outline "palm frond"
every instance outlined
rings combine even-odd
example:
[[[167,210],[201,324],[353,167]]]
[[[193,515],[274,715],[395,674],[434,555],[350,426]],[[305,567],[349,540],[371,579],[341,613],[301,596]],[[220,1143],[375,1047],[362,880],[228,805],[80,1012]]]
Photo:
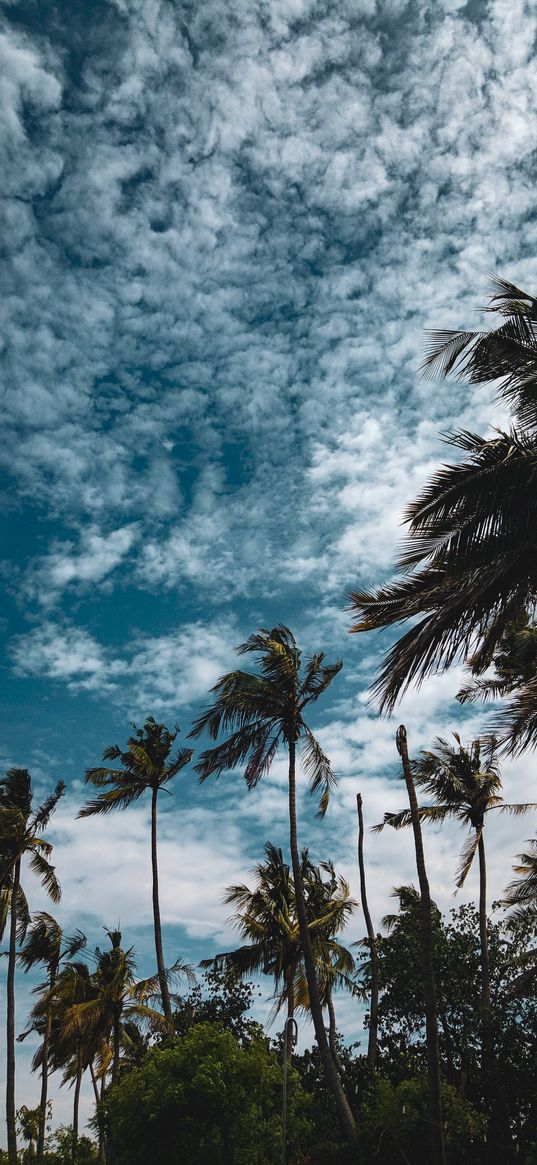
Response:
[[[310,729],[304,724],[303,729],[305,739],[301,752],[302,763],[309,780],[309,790],[312,796],[319,796],[319,806],[317,816],[323,817],[328,809],[330,793],[337,785],[338,779],[332,767],[331,763]]]
[[[481,834],[481,830],[475,830],[470,836],[461,853],[456,874],[456,885],[458,889],[462,887],[470,870],[478,848]]]
[[[52,901],[56,903],[60,901],[61,897],[61,888],[55,872],[55,869],[39,851],[35,850],[28,853],[28,859],[30,867],[39,879]]]

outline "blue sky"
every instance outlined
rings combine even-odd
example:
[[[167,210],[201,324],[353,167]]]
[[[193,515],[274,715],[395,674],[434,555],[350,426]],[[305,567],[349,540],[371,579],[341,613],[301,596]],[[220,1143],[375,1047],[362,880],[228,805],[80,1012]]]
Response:
[[[345,597],[350,587],[388,577],[399,539],[402,509],[446,454],[438,434],[458,424],[483,431],[501,418],[489,391],[418,380],[423,328],[478,325],[491,270],[534,289],[537,284],[535,188],[536,8],[519,0],[338,0],[207,0],[201,5],[158,0],[0,2],[0,143],[3,193],[1,326],[3,399],[2,492],[4,612],[1,624],[5,723],[1,761],[30,768],[39,792],[62,776],[69,788],[51,832],[64,896],[57,916],[101,942],[103,925],[121,925],[127,941],[135,943],[142,973],[152,969],[147,806],[102,822],[74,820],[84,797],[83,772],[149,714],[187,730],[218,676],[235,665],[234,647],[259,625],[286,622],[306,651],[321,648],[344,659],[344,669],[313,722],[342,779],[326,820],[319,826],[306,800],[300,808],[303,841],[354,881],[355,793],[360,787],[369,823],[401,804],[393,747],[394,727],[404,716],[414,750],[459,727],[468,738],[483,725],[483,714],[454,706],[457,671],[407,695],[395,721],[379,721],[365,701],[384,640],[349,636]],[[225,885],[245,878],[267,840],[287,844],[284,759],[256,791],[247,795],[238,773],[200,790],[192,773],[179,778],[174,801],[162,798],[162,899],[167,953],[198,960],[232,940],[221,898]],[[413,879],[409,838],[385,834],[369,841],[373,906],[377,919],[387,910],[391,885]],[[490,826],[491,894],[500,893],[531,824],[502,820]],[[428,841],[433,894],[449,907],[459,836],[448,831]],[[508,798],[527,800],[532,758],[505,767]],[[356,1037],[361,1024],[348,1001],[340,1002],[341,1027]],[[22,1063],[18,1097],[32,1103],[38,1091]],[[68,1118],[68,1097],[57,1108]]]

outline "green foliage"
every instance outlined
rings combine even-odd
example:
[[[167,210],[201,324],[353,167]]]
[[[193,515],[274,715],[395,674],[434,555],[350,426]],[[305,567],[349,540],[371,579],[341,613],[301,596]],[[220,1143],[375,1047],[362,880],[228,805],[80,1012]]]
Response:
[[[367,1104],[362,1107],[357,1165],[367,1165],[374,1161],[376,1165],[400,1165],[401,1161],[416,1162],[430,1160],[430,1123],[428,1117],[427,1082],[425,1078],[407,1080],[395,1085],[384,1079],[379,1079],[373,1094]],[[480,1160],[480,1147],[483,1143],[486,1122],[484,1117],[478,1114],[459,1096],[454,1088],[444,1084],[442,1088],[442,1105],[445,1133],[446,1155],[448,1165],[473,1165]]]
[[[106,1097],[104,1106],[114,1148],[113,1165],[201,1165],[277,1165],[280,1159],[282,1072],[280,1062],[264,1041],[256,1040],[244,1048],[220,1025],[205,1023],[194,1027],[175,1045],[150,1051],[141,1067],[130,1072]],[[308,1117],[309,1101],[297,1086],[296,1073],[291,1069],[289,1075],[289,1160],[300,1160],[300,1144],[311,1133]]]
[[[253,1000],[254,990],[253,984],[243,981],[232,969],[213,967],[204,973],[204,988],[198,984],[185,996],[178,998],[174,1019],[175,1030],[179,1036],[185,1035],[196,1025],[202,1023],[216,1023],[229,1032],[242,1044],[248,1044],[255,1038],[262,1038],[263,1030],[260,1024],[247,1016]]]
[[[47,1141],[47,1147],[44,1160],[44,1165],[91,1165],[98,1161],[98,1150],[96,1144],[86,1136],[79,1137],[76,1150],[73,1156],[73,1131],[71,1126],[59,1126]]]
[[[520,991],[518,984],[536,937],[527,918],[488,923],[493,1036],[514,1134],[522,1148],[529,1148],[537,1122],[537,1104],[534,1085],[534,1066],[537,1059],[537,983],[535,975]],[[434,906],[432,917],[435,973],[438,992],[439,1038],[443,1076],[476,1108],[483,1107],[484,1091],[480,1073],[480,976],[478,915],[473,906],[466,904],[451,912],[447,921]],[[381,1072],[396,1086],[425,1072],[426,1064],[423,991],[416,969],[419,965],[419,896],[409,886],[399,889],[401,912],[389,918],[390,934],[377,937],[382,997],[379,1008],[379,1047]],[[362,966],[365,985],[369,975],[365,951]]]

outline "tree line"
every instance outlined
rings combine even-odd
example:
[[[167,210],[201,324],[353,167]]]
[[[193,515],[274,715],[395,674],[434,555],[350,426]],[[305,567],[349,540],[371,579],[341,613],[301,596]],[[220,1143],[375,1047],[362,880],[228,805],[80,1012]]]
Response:
[[[240,766],[249,789],[258,785],[282,746],[288,758],[289,865],[269,842],[253,886],[229,887],[226,900],[235,907],[242,945],[211,960],[213,973],[241,978],[259,970],[274,977],[276,1006],[291,1022],[298,1007],[310,1011],[315,1033],[315,1065],[308,1061],[296,1083],[297,1122],[318,1128],[306,1154],[296,1143],[294,1161],[361,1161],[367,1141],[371,1160],[408,1159],[396,1116],[413,1110],[427,1157],[436,1165],[463,1160],[461,1145],[454,1149],[453,1127],[466,1128],[475,1161],[513,1160],[521,1146],[531,1153],[528,1119],[520,1121],[533,1102],[506,1081],[500,1015],[525,1012],[535,1044],[534,1001],[537,965],[534,949],[537,897],[536,841],[521,856],[503,901],[515,909],[498,942],[515,974],[498,975],[491,952],[492,925],[488,916],[484,827],[489,812],[526,813],[537,805],[503,802],[499,756],[533,746],[537,724],[537,574],[533,477],[537,454],[537,301],[508,282],[496,280],[489,309],[501,314],[500,326],[484,332],[433,334],[424,366],[430,375],[457,374],[472,383],[493,381],[512,409],[512,427],[487,439],[467,432],[450,435],[449,442],[469,456],[439,471],[408,510],[409,533],[395,582],[374,591],[356,590],[351,597],[356,633],[412,620],[387,655],[374,690],[381,710],[392,710],[404,688],[464,657],[470,679],[459,700],[502,699],[487,735],[464,746],[458,733],[413,760],[402,724],[396,739],[409,804],[377,826],[413,829],[419,892],[400,887],[401,915],[387,939],[376,934],[368,907],[361,798],[358,802],[360,893],[367,934],[358,958],[340,940],[355,903],[329,860],[316,866],[298,842],[296,802],[297,765],[305,772],[321,818],[326,812],[337,775],[309,725],[309,709],[329,688],[343,664],[327,662],[322,651],[303,657],[291,630],[283,625],[257,630],[237,650],[252,660],[252,669],[226,673],[211,690],[212,703],[197,719],[189,736],[211,739],[193,764],[201,782]],[[149,717],[122,748],[106,748],[103,760],[117,764],[88,769],[85,780],[97,791],[78,815],[91,816],[127,808],[148,792],[151,799],[151,854],[156,976],[136,980],[133,949],[124,949],[119,931],[108,931],[109,948],[82,959],[83,935],[63,936],[53,918],[45,913],[32,917],[20,875],[24,861],[56,902],[61,894],[44,833],[64,788],[63,783],[35,810],[29,773],[11,768],[0,783],[0,881],[2,929],[8,930],[6,1107],[9,1165],[17,1161],[14,1000],[16,965],[45,964],[48,973],[29,1023],[42,1039],[35,1066],[43,1071],[35,1141],[36,1160],[44,1161],[48,1074],[55,1068],[74,1081],[75,1101],[84,1069],[90,1070],[97,1105],[100,1160],[135,1162],[132,1146],[123,1152],[121,1103],[131,1104],[143,1070],[170,1082],[200,1056],[237,1058],[227,1034],[217,1056],[215,1023],[202,1018],[178,1037],[184,1006],[174,992],[179,977],[194,973],[182,961],[166,968],[160,918],[157,837],[158,794],[193,758],[192,748],[177,748],[177,734]],[[447,997],[454,987],[440,958],[442,927],[431,895],[424,856],[421,826],[454,818],[470,831],[461,853],[457,884],[462,885],[475,858],[479,868],[479,901],[474,920],[478,962],[477,1022],[461,1051],[462,1032]],[[401,1055],[398,1070],[386,1043],[387,955],[390,941],[403,925],[413,926],[415,962],[409,975],[417,1008],[411,1037],[400,1014]],[[370,1003],[367,1057],[351,1057],[338,1041],[333,995],[339,986]],[[203,1160],[255,1162],[254,1150],[230,1148],[232,1133]],[[257,1034],[236,1047],[272,1077]],[[334,1122],[324,1158],[318,1119],[326,1112]],[[69,1152],[74,1160],[79,1149],[76,1108]],[[316,1104],[298,1113],[309,1080]],[[284,1056],[292,1058],[291,1023],[287,1022]],[[196,1127],[191,1121],[189,1159],[194,1160]],[[254,1070],[241,1059],[237,1079]],[[190,1040],[190,1061],[177,1041]],[[267,1130],[276,1124],[273,1111],[267,1115]],[[270,1160],[265,1143],[258,1160]],[[512,1042],[519,1018],[508,1029]]]

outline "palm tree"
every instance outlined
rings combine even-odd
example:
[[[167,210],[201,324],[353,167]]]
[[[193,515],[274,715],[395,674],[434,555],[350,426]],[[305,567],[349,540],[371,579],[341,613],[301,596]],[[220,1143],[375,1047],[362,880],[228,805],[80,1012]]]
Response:
[[[334,987],[343,987],[354,993],[356,989],[354,978],[356,964],[353,954],[335,938],[345,927],[357,904],[351,897],[349,884],[343,877],[337,876],[332,861],[321,862],[318,867],[309,861],[307,851],[303,851],[305,858],[304,885],[308,920],[321,1003],[327,1009],[329,1021],[329,1046],[341,1076],[342,1072],[337,1045],[337,1029],[333,998]],[[308,985],[302,960],[295,981],[295,1004],[307,1011],[311,1011]]]
[[[155,949],[162,1005],[169,1031],[173,1033],[172,1013],[168,980],[169,976],[164,963],[159,896],[157,848],[157,808],[158,794],[189,763],[193,750],[186,748],[176,750],[175,757],[170,757],[179,729],[172,732],[149,716],[142,729],[136,729],[128,741],[126,750],[122,751],[117,745],[107,746],[102,757],[106,760],[120,760],[122,768],[118,769],[102,767],[87,769],[85,781],[104,790],[80,810],[78,817],[86,817],[126,808],[142,797],[147,790],[151,790],[151,839],[152,895]]]
[[[487,332],[433,332],[424,368],[431,375],[445,376],[452,372],[472,383],[499,382],[497,393],[514,407],[514,424],[508,432],[497,431],[490,440],[464,431],[447,437],[449,444],[467,455],[462,462],[442,466],[407,511],[408,539],[396,565],[401,573],[392,583],[375,590],[356,590],[350,595],[351,606],[358,616],[353,632],[390,626],[411,618],[414,624],[389,651],[374,688],[383,710],[391,710],[404,687],[448,666],[459,656],[472,654],[475,674],[484,672],[504,632],[523,606],[530,606],[537,596],[537,496],[533,487],[537,465],[537,301],[508,282],[496,278],[489,309],[501,315],[500,327]]]
[[[253,788],[269,769],[281,742],[288,749],[288,770],[290,845],[298,920],[315,1033],[328,1083],[333,1092],[342,1129],[349,1140],[355,1137],[355,1122],[326,1037],[307,916],[298,845],[296,803],[296,746],[301,738],[303,766],[310,779],[310,791],[319,797],[319,812],[322,816],[327,810],[330,791],[336,780],[331,764],[304,719],[304,710],[325,692],[342,666],[340,661],[330,665],[324,663],[324,653],[312,655],[301,669],[301,654],[291,631],[282,624],[270,630],[262,628],[238,648],[238,653],[258,655],[260,675],[237,670],[224,675],[213,688],[216,700],[196,721],[190,736],[199,737],[206,729],[215,741],[222,731],[231,734],[213,748],[205,750],[195,768],[201,781],[245,763],[244,777],[249,788]]]
[[[229,968],[241,976],[259,972],[273,977],[277,1013],[285,1003],[287,1010],[287,1019],[293,1018],[295,1006],[294,983],[298,964],[301,958],[300,942],[296,914],[294,884],[289,865],[283,861],[282,850],[269,843],[265,845],[266,860],[257,864],[253,871],[255,879],[254,889],[243,883],[227,887],[223,901],[235,908],[232,920],[243,940],[242,945],[235,950],[202,961],[201,967]],[[292,1058],[292,1026],[288,1024],[287,1057]],[[302,851],[301,863],[304,876],[307,851]]]
[[[26,769],[10,768],[0,783],[0,888],[2,896],[1,920],[4,927],[9,911],[10,925],[7,982],[7,1040],[6,1109],[9,1165],[16,1165],[17,1156],[15,1089],[15,973],[17,941],[23,941],[30,918],[28,904],[21,882],[21,872],[23,860],[27,861],[29,868],[38,878],[52,900],[58,902],[62,893],[54,869],[49,860],[53,846],[41,836],[65,788],[63,781],[58,782],[54,792],[34,811],[32,807],[32,786],[30,774]]]
[[[82,959],[66,962],[56,976],[50,990],[34,1008],[34,1017],[38,1023],[40,1016],[51,1014],[49,1053],[50,1064],[53,1070],[63,1072],[62,1084],[74,1085],[72,1133],[72,1154],[75,1159],[78,1140],[80,1094],[84,1071],[93,1063],[107,1034],[98,1022],[88,1023],[86,1010],[96,1000],[97,988],[89,966]],[[39,1049],[34,1058],[33,1068],[43,1066],[43,1049]]]
[[[246,942],[236,950],[202,961],[201,966],[224,967],[233,970],[241,976],[259,971],[274,978],[275,1014],[285,1005],[288,1019],[293,1018],[297,1006],[309,1011],[309,998],[297,915],[294,882],[289,867],[283,860],[282,851],[268,842],[264,848],[268,860],[255,866],[256,884],[253,890],[244,884],[228,887],[223,901],[236,907],[233,922]],[[337,878],[332,863],[322,863],[318,868],[311,863],[307,849],[301,852],[301,873],[305,894],[309,928],[313,948],[322,1004],[328,1008],[330,1017],[329,1040],[333,1053],[335,1048],[335,1021],[331,990],[335,982],[348,984],[356,966],[352,954],[334,939],[335,934],[342,930],[355,906],[348,885],[343,878]],[[292,1056],[292,1026],[287,1023],[287,1060]],[[323,871],[329,874],[328,880],[323,879]]]
[[[497,746],[494,738],[473,741],[468,750],[462,745],[459,735],[454,732],[455,747],[439,737],[436,742],[436,749],[423,752],[420,760],[413,765],[414,784],[434,800],[432,805],[419,807],[418,814],[420,820],[440,824],[451,817],[471,829],[470,836],[462,851],[456,881],[457,888],[462,888],[477,853],[479,862],[479,910],[482,1020],[482,1053],[484,1077],[493,1079],[495,1075],[491,1023],[491,997],[487,925],[487,885],[484,831],[486,815],[493,810],[520,815],[537,807],[534,803],[507,804],[501,796],[502,781],[497,756]],[[409,810],[398,813],[387,813],[379,830],[388,824],[397,830],[411,824]]]
[[[40,997],[37,1013],[34,1009],[31,1017],[34,1022],[23,1035],[18,1037],[19,1041],[32,1031],[40,1028],[43,1039],[40,1056],[41,1078],[41,1094],[39,1108],[39,1127],[37,1141],[37,1161],[41,1162],[43,1157],[47,1110],[47,1102],[49,1067],[49,1051],[52,1028],[52,1005],[51,998],[62,959],[70,959],[85,946],[86,938],[79,930],[70,938],[64,938],[62,929],[57,921],[47,912],[39,912],[34,916],[24,944],[18,955],[18,961],[27,973],[37,964],[44,964],[47,974],[46,982],[34,990]],[[40,1007],[41,1001],[45,996],[47,1000],[44,1017]]]

